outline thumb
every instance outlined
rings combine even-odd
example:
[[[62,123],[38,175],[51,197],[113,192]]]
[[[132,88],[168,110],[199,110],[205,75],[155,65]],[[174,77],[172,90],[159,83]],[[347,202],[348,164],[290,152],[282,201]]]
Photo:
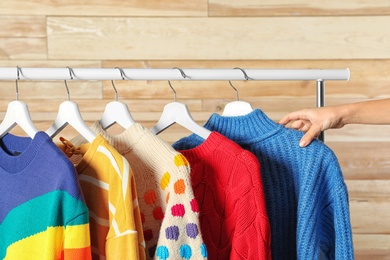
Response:
[[[300,141],[299,144],[300,147],[305,147],[310,144],[313,140],[313,139],[317,137],[321,131],[319,128],[311,127],[303,136]]]

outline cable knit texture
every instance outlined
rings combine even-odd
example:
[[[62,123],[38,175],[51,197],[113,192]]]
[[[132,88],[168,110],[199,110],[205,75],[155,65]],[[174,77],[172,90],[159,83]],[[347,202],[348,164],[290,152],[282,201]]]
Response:
[[[129,162],[134,173],[139,200],[146,246],[147,259],[173,259],[207,259],[207,250],[203,240],[199,223],[199,207],[190,183],[190,169],[187,159],[180,153],[176,151],[168,144],[136,122],[119,135],[111,135],[106,132],[97,121],[90,128],[105,137]],[[75,142],[86,142],[79,138]]]
[[[332,150],[318,140],[314,140],[307,148],[300,148],[298,144],[303,133],[295,130],[289,129],[272,121],[260,110],[256,109],[248,115],[233,117],[224,117],[214,113],[205,125],[207,129],[221,133],[256,155],[261,165],[261,176],[263,181],[267,210],[271,226],[271,246],[273,259],[338,259],[342,260],[354,258],[347,188],[337,159]],[[173,147],[183,147],[183,143],[194,147],[200,144],[203,140],[194,134],[179,141]]]
[[[209,254],[209,258],[214,260],[237,259],[271,259],[270,236],[270,227],[265,205],[264,193],[259,172],[259,163],[255,156],[217,132],[212,132],[206,140],[194,148],[190,138],[181,141],[174,146],[189,160],[191,167],[191,180],[195,195],[200,204],[201,219],[201,229]]]

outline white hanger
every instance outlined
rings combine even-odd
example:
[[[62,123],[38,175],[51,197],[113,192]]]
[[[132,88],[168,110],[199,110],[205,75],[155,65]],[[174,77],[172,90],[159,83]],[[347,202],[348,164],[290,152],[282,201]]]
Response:
[[[236,101],[233,101],[226,104],[222,114],[222,116],[241,116],[246,115],[253,111],[251,104],[245,101],[240,101],[239,98],[238,90],[234,87],[230,80],[229,79],[229,83],[232,88],[236,91]],[[246,80],[250,79],[242,68],[234,68],[236,69],[240,69],[244,74]]]
[[[75,102],[70,100],[69,90],[67,85],[66,80],[64,80],[68,95],[68,100],[64,101],[60,104],[58,112],[53,124],[46,132],[50,137],[54,137],[63,129],[69,124],[70,125],[85,138],[88,142],[92,143],[95,138],[98,135],[92,131],[85,123],[82,117],[78,106]],[[73,73],[72,69],[68,68],[70,72],[71,79],[73,79]]]
[[[18,125],[29,135],[32,139],[38,131],[33,122],[29,112],[27,104],[24,102],[19,100],[18,85],[18,80],[20,79],[19,72],[21,70],[18,66],[17,69],[16,92],[16,100],[12,101],[8,104],[7,110],[4,118],[0,125],[0,138],[6,134],[13,128]]]
[[[236,92],[237,100],[235,101],[230,102],[226,104],[223,111],[222,116],[241,116],[246,115],[253,111],[251,104],[245,101],[240,101],[239,98],[237,89],[232,85],[230,81],[229,80],[230,85],[234,88]]]
[[[169,103],[165,105],[161,116],[155,126],[150,130],[155,134],[159,134],[167,128],[175,123],[176,123],[186,128],[192,132],[198,135],[204,139],[207,139],[211,132],[209,130],[198,124],[196,122],[192,117],[189,111],[187,106],[183,103],[177,102],[176,99],[176,92],[168,80],[169,85],[174,93],[174,102]],[[181,69],[179,69],[185,79],[187,77]]]
[[[133,118],[132,117],[127,105],[123,102],[118,101],[118,95],[117,90],[114,84],[113,79],[111,82],[115,92],[115,101],[109,102],[106,106],[104,111],[102,117],[99,122],[103,129],[107,129],[114,124],[117,123],[125,129],[127,129],[135,122]],[[123,69],[119,68],[123,81],[125,79]]]

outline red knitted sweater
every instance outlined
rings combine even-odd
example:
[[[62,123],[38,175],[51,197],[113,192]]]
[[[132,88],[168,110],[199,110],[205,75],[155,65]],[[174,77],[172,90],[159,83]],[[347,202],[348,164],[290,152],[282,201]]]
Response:
[[[202,235],[208,251],[208,259],[259,259],[271,259],[270,243],[271,239],[270,226],[266,210],[265,201],[258,160],[252,153],[243,149],[238,145],[217,132],[212,132],[210,136],[200,145],[194,148],[186,150],[179,150],[189,161],[191,168],[191,184],[200,207],[200,222]],[[186,149],[193,146],[186,144],[180,143],[180,149]]]

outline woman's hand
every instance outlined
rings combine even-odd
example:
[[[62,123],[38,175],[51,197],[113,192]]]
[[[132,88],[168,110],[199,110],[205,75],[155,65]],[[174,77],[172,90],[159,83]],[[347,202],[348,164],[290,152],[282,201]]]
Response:
[[[287,126],[290,123],[289,127],[298,130],[305,132],[304,136],[301,139],[299,144],[301,147],[305,147],[312,142],[313,139],[318,137],[321,132],[327,129],[334,128],[340,128],[344,126],[344,123],[342,122],[340,114],[337,107],[323,107],[321,108],[305,109],[289,113],[280,120],[279,123]]]

